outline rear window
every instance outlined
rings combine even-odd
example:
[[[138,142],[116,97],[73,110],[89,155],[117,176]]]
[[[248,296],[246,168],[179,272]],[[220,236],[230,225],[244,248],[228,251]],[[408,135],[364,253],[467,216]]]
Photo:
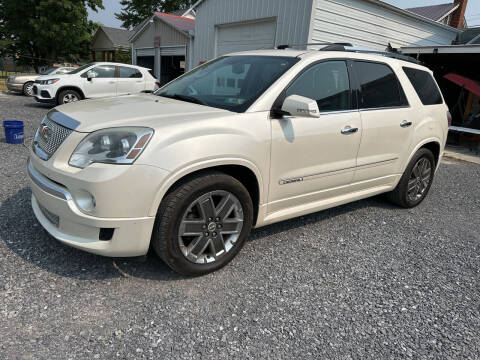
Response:
[[[409,79],[414,88],[423,104],[424,105],[431,105],[442,104],[443,100],[440,92],[431,74],[425,71],[420,70],[412,68],[404,67],[402,68]]]
[[[360,108],[365,109],[385,108],[394,107],[400,107],[408,105],[405,95],[395,74],[391,68],[385,64],[370,62],[355,61],[355,66],[361,89]]]
[[[120,78],[142,78],[142,76],[141,72],[137,69],[128,67],[120,66],[119,68],[119,72]]]

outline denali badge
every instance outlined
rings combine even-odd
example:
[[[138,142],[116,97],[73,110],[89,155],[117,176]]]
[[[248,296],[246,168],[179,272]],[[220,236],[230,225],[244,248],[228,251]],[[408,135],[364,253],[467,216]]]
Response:
[[[280,185],[291,184],[291,183],[300,182],[304,180],[303,177],[298,177],[300,178],[294,178],[290,179],[280,180]]]

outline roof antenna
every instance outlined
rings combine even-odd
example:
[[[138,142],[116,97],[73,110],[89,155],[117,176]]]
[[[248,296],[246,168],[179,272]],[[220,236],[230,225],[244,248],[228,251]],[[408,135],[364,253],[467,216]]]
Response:
[[[396,53],[398,53],[398,49],[394,48],[391,44],[392,43],[388,43],[388,45],[386,49],[387,52]]]

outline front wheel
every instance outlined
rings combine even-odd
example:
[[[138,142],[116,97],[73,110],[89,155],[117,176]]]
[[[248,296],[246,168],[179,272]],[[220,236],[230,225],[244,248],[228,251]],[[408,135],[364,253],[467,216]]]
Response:
[[[57,104],[59,105],[71,103],[81,100],[81,96],[80,95],[77,91],[71,90],[65,90],[60,93],[58,97]]]
[[[158,256],[175,271],[187,275],[202,275],[219,269],[231,261],[240,250],[249,234],[253,223],[253,207],[251,198],[246,188],[235,178],[219,172],[211,172],[197,175],[183,182],[172,191],[166,195],[160,206],[157,216],[152,237],[152,245]]]
[[[414,156],[407,167],[396,188],[391,192],[387,194],[387,198],[394,203],[405,208],[411,208],[420,204],[425,198],[431,186],[433,180],[435,167],[435,160],[431,151],[425,148],[421,148]]]

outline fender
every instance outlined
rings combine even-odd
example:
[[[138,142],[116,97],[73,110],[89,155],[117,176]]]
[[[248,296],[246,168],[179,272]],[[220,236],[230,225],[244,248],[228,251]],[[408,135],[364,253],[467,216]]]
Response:
[[[57,90],[54,97],[57,101],[58,99],[59,94],[66,89],[68,89],[76,91],[81,95],[83,99],[87,99],[86,98],[82,90],[82,89],[75,85],[66,85],[57,89]]]
[[[188,175],[200,170],[205,170],[213,167],[225,165],[238,165],[246,167],[254,173],[257,179],[259,187],[259,205],[263,204],[265,200],[265,191],[263,178],[261,173],[257,166],[251,161],[241,158],[216,158],[214,159],[204,159],[186,165],[170,173],[163,181],[154,198],[149,214],[149,216],[156,216],[160,203],[167,192],[175,182]]]
[[[444,148],[442,145],[442,141],[437,137],[431,137],[423,140],[417,144],[413,150],[409,155],[408,158],[404,164],[402,164],[402,174],[406,169],[411,160],[417,151],[423,146],[428,143],[434,142],[438,143],[438,144],[440,148],[440,152],[439,157],[435,171],[437,171],[438,168],[440,164],[440,161],[442,157]]]

